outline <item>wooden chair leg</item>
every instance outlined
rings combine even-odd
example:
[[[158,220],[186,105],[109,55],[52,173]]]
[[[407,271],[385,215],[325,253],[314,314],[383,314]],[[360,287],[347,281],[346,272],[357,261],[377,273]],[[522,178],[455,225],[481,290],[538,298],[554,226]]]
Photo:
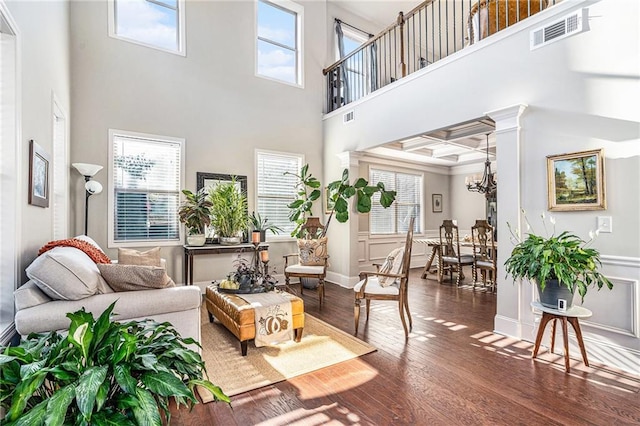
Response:
[[[405,308],[405,309],[409,322],[409,330],[412,331],[412,320],[410,312],[408,302],[408,298],[406,294],[404,298],[403,297],[403,301]]]
[[[366,298],[366,320],[367,322],[369,318],[370,308],[370,301],[372,301],[368,298]]]
[[[354,307],[354,319],[355,331],[354,335],[357,336],[358,332],[359,321],[360,315],[360,307],[361,301],[358,297],[357,295],[356,295]]]
[[[404,304],[402,299],[400,299],[399,302],[399,312],[405,335],[405,339],[408,340],[409,336],[409,333],[404,313]]]

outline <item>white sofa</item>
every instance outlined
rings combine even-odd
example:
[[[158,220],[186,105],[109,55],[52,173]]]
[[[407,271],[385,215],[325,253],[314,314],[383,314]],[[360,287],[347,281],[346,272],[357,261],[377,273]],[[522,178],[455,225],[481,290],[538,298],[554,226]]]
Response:
[[[26,270],[29,281],[14,292],[16,310],[15,321],[16,329],[20,335],[25,336],[32,333],[66,330],[71,323],[65,314],[83,309],[97,317],[115,300],[114,319],[120,322],[133,320],[152,319],[159,322],[169,321],[181,335],[200,341],[200,320],[201,292],[198,286],[176,286],[161,288],[114,292],[107,284],[94,261],[80,249],[72,247],[57,247],[39,256]],[[75,237],[84,240],[100,248],[95,242],[87,237]]]

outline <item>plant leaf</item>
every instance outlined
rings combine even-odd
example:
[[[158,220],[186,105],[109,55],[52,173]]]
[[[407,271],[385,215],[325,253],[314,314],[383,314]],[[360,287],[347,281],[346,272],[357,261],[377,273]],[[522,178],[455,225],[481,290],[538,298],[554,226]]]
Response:
[[[141,379],[142,383],[152,392],[166,397],[171,396],[182,396],[196,401],[193,395],[185,384],[173,374],[166,372],[159,372],[157,373],[146,373],[142,374]]]
[[[25,414],[9,425],[16,426],[26,426],[43,425],[47,410],[47,400],[44,400],[32,408]]]
[[[95,403],[97,394],[100,387],[105,380],[108,367],[106,366],[99,366],[95,367],[90,367],[80,376],[76,391],[76,399],[79,410],[87,420],[90,420]]]
[[[15,388],[12,398],[11,407],[7,414],[6,418],[9,420],[16,420],[24,411],[30,398],[31,398],[36,389],[38,389],[43,383],[46,376],[46,372],[41,371],[33,375],[20,381]]]
[[[114,374],[117,384],[122,388],[125,393],[134,394],[137,383],[136,379],[132,377],[130,371],[130,366],[126,365],[119,364],[114,366]]]
[[[59,426],[64,424],[65,419],[67,412],[69,406],[75,397],[75,385],[71,384],[64,387],[55,392],[52,397],[48,399],[45,423],[46,426]]]
[[[213,396],[215,401],[222,401],[230,404],[231,402],[230,398],[224,393],[220,387],[215,385],[211,382],[207,380],[195,379],[189,381],[190,388],[196,385],[202,386],[210,392],[211,392]]]
[[[132,408],[133,413],[137,424],[140,426],[161,426],[161,417],[155,400],[149,391],[141,388],[136,388],[136,394],[138,401],[138,406]]]

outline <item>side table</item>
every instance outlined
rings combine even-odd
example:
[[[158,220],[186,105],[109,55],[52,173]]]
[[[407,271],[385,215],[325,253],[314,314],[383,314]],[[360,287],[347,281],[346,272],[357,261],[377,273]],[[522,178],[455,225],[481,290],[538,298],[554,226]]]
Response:
[[[570,372],[568,340],[568,328],[567,323],[571,324],[575,331],[577,340],[585,366],[589,366],[586,352],[578,319],[581,318],[587,318],[593,315],[591,311],[583,307],[577,306],[573,306],[565,311],[560,311],[557,309],[544,306],[539,301],[530,302],[532,307],[543,312],[537,335],[532,358],[536,358],[538,353],[545,328],[548,322],[553,320],[552,326],[551,343],[550,352],[553,353],[555,341],[556,321],[560,320],[562,323],[563,341],[564,345],[565,371]]]

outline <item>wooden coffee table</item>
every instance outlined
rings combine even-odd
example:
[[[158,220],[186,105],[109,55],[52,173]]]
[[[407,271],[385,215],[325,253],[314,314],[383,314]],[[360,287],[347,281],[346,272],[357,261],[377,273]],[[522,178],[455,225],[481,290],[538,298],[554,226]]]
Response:
[[[255,311],[252,305],[242,298],[242,294],[231,294],[219,292],[217,285],[211,285],[207,287],[205,297],[206,305],[210,322],[213,322],[214,317],[226,327],[240,341],[242,357],[247,355],[247,342],[255,338],[256,334],[255,319]],[[291,301],[292,314],[292,318],[295,340],[297,343],[301,340],[304,324],[304,303],[302,299],[292,294],[285,292],[278,292]]]

